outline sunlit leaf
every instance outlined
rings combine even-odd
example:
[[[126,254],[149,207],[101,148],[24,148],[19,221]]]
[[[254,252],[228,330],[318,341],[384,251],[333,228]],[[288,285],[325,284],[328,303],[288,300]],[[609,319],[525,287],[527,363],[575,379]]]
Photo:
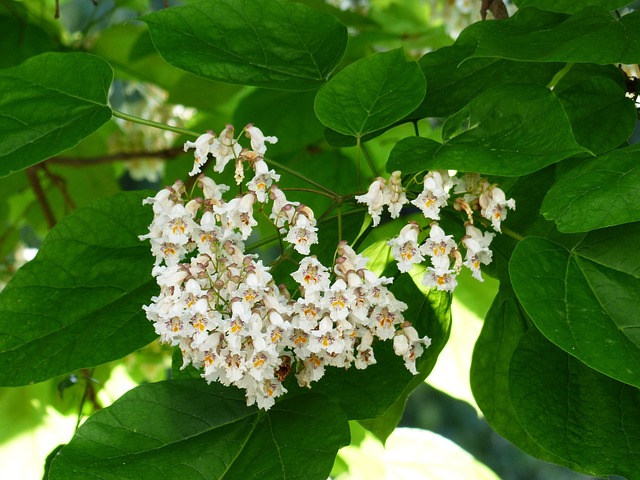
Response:
[[[636,145],[622,149],[618,149],[592,159],[576,161],[562,173],[557,183],[549,190],[540,210],[546,218],[555,220],[559,230],[565,232],[583,232],[616,225],[640,221],[640,205],[636,200],[640,194],[640,146]]]
[[[216,81],[288,90],[308,90],[316,88],[322,84],[341,59],[346,47],[347,35],[346,28],[332,16],[315,11],[296,3],[279,0],[219,0],[215,2],[204,1],[154,12],[141,18],[148,24],[153,42],[159,53],[171,64],[192,73]]]
[[[151,323],[146,320],[142,307],[157,290],[150,272],[153,262],[149,247],[137,237],[146,231],[152,215],[151,209],[141,206],[144,193],[130,192],[97,201],[64,218],[47,236],[35,259],[22,267],[0,294],[0,384],[10,386],[37,382],[81,368],[93,366],[122,357],[152,341],[155,336]]]
[[[544,238],[528,237],[519,242],[512,256],[509,266],[512,283],[519,300],[540,331],[551,341],[592,368],[623,382],[640,387],[640,319],[634,314],[640,306],[640,257],[637,253],[637,246],[640,241],[640,223],[593,232],[571,250]]]
[[[0,91],[5,92],[0,98],[0,176],[4,176],[35,164],[71,147],[90,134],[111,118],[111,111],[107,105],[107,93],[112,80],[112,71],[109,65],[99,57],[82,53],[46,53],[29,59],[17,67],[0,70]]]
[[[186,379],[142,385],[124,395],[110,407],[95,414],[85,422],[77,433],[52,462],[50,480],[84,479],[94,476],[113,480],[120,478],[156,479],[160,477],[201,480],[208,479],[244,480],[250,478],[260,478],[272,480],[298,478],[326,480],[338,449],[349,442],[348,424],[341,409],[321,395],[311,393],[279,402],[267,412],[246,405],[243,391],[215,384],[209,385],[203,380]]]
[[[341,71],[318,91],[315,102],[315,111],[320,121],[328,127],[340,133],[357,137],[380,130],[403,118],[420,104],[425,94],[425,80],[416,62],[406,62],[402,49],[379,53],[362,59],[350,65]]]

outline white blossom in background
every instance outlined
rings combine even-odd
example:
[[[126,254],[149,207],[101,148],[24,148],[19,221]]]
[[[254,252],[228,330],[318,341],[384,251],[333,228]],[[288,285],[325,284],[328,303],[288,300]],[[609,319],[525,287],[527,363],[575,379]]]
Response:
[[[191,198],[180,180],[143,201],[153,207],[154,217],[148,233],[139,237],[149,241],[156,260],[152,272],[161,290],[144,309],[162,341],[182,349],[183,368],[193,364],[207,381],[236,386],[245,391],[248,405],[256,404],[261,410],[273,407],[277,397],[287,392],[283,382],[292,373],[300,385],[308,387],[323,376],[327,367],[364,368],[376,362],[372,346],[375,340],[394,339],[394,348],[409,370],[416,374],[415,360],[429,343],[428,337],[418,338],[401,314],[408,306],[397,300],[387,286],[392,280],[377,275],[366,268],[367,260],[342,241],[338,246],[336,259],[332,268],[325,266],[314,256],[310,256],[311,248],[317,241],[317,224],[314,213],[309,207],[289,200],[277,186],[280,176],[264,160],[267,143],[275,143],[277,138],[264,135],[260,129],[250,124],[243,130],[250,139],[251,149],[244,148],[235,140],[233,126],[229,125],[217,136],[211,131],[184,145],[195,150],[194,173],[200,171],[210,154],[217,160],[213,170],[220,172],[233,159],[237,183],[241,183],[246,171],[254,170],[244,193],[234,198],[224,199],[230,187],[202,175],[195,182],[203,195]],[[257,224],[254,214],[257,209],[263,210],[283,239],[304,256],[291,276],[298,285],[295,296],[276,283],[269,270],[255,254],[247,254],[244,243]],[[381,196],[395,218],[407,200],[398,172],[393,172],[388,191],[383,183]],[[405,259],[422,258],[417,243],[418,228],[413,226],[401,235]]]

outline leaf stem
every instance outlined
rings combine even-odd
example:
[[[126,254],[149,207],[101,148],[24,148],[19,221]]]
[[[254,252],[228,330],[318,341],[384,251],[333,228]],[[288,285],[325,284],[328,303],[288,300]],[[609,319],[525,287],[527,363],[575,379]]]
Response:
[[[360,141],[360,139],[358,139],[358,146],[362,152],[369,166],[374,177],[378,177],[379,176],[376,168],[367,150],[364,145]]]
[[[502,226],[501,229],[502,233],[518,241],[524,240],[524,236],[506,227]]]
[[[113,116],[128,121],[135,123],[173,132],[179,134],[194,137],[200,136],[200,133],[194,132],[190,130],[179,128],[145,119],[131,115],[112,109]]]
[[[270,159],[263,159],[272,165],[276,168],[280,170],[284,171],[298,178],[323,191],[327,194],[332,198],[339,198],[342,196],[337,193],[333,191],[321,184],[316,182],[294,170],[293,170],[286,166]]]

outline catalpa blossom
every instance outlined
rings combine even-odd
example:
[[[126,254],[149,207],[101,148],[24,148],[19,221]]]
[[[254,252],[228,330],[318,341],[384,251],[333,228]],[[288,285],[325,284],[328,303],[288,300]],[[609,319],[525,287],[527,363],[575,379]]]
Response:
[[[408,272],[414,264],[421,263],[424,259],[421,253],[418,243],[419,225],[415,222],[411,222],[403,227],[398,236],[388,241],[387,244],[392,248],[391,252],[394,258],[397,262],[398,268],[401,272]]]
[[[447,201],[450,197],[449,192],[453,185],[451,178],[446,171],[432,171],[425,175],[423,182],[423,190],[414,201],[410,202],[418,207],[423,213],[425,217],[435,220],[439,220],[439,213],[441,209],[447,205]]]
[[[383,178],[378,178],[370,185],[366,194],[364,195],[354,196],[357,202],[366,204],[368,208],[368,212],[371,216],[373,220],[373,226],[376,227],[380,221],[383,208],[386,203],[385,192],[386,180]]]
[[[230,124],[216,137],[211,131],[184,146],[196,149],[193,173],[199,171],[209,155],[217,159],[214,171],[221,172],[233,158],[236,181],[241,181],[246,170],[253,168],[254,176],[236,198],[224,199],[229,187],[201,174],[195,185],[202,193],[188,193],[180,181],[142,202],[153,206],[154,218],[148,233],[139,237],[149,241],[156,260],[152,270],[160,291],[144,309],[162,341],[181,348],[184,366],[193,365],[207,382],[216,382],[244,389],[248,405],[256,404],[261,409],[271,408],[278,397],[286,392],[283,382],[293,372],[300,386],[309,386],[323,377],[326,368],[364,368],[376,362],[372,346],[376,338],[382,340],[405,336],[407,346],[395,346],[403,340],[394,340],[394,348],[405,360],[406,367],[415,373],[415,359],[426,342],[417,343],[403,315],[407,305],[397,300],[387,286],[393,280],[378,276],[367,268],[367,260],[342,241],[338,246],[336,259],[330,269],[309,253],[318,239],[314,212],[307,206],[288,200],[277,184],[280,176],[265,163],[266,144],[277,141],[250,124],[244,130],[251,141],[251,149],[243,148],[234,137],[234,129]],[[271,273],[256,254],[247,254],[244,242],[255,228],[254,208],[267,214],[281,237],[302,255],[298,270],[290,275],[299,285],[292,293],[277,284]],[[401,173],[395,171],[381,195],[392,216],[398,217],[407,195],[400,182]],[[398,254],[408,260],[421,257],[417,242],[418,226],[412,225],[401,233]]]
[[[507,208],[515,211],[515,200],[511,199],[507,200],[504,191],[497,187],[493,186],[486,189],[479,197],[479,202],[481,209],[481,215],[492,222],[492,226],[496,231],[501,232],[501,222],[507,218]]]

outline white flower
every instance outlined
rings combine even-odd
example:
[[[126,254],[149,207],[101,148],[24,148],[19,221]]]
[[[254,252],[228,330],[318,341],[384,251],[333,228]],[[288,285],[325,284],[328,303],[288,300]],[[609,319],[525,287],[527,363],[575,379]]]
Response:
[[[489,248],[491,242],[495,234],[488,232],[484,233],[472,225],[466,225],[466,231],[467,235],[462,239],[462,243],[467,250],[466,257],[464,263],[471,271],[473,277],[480,281],[483,281],[480,269],[480,264],[489,264],[492,260],[492,252]]]
[[[423,353],[424,347],[430,346],[431,341],[428,337],[420,338],[415,328],[409,325],[405,325],[402,330],[394,337],[393,342],[394,352],[405,360],[405,366],[409,371],[415,375],[418,374],[415,363],[417,358]]]
[[[387,184],[387,195],[388,199],[387,203],[391,218],[398,218],[401,210],[404,204],[409,203],[405,192],[401,184],[401,171],[394,171],[391,175]]]
[[[257,154],[261,156],[266,152],[266,147],[265,142],[273,144],[277,143],[278,140],[277,137],[271,136],[264,136],[263,132],[252,124],[248,124],[245,128],[246,135],[250,138],[252,150]]]
[[[433,171],[425,175],[423,183],[424,189],[415,200],[410,202],[421,209],[425,217],[435,220],[439,220],[439,215],[440,209],[447,205],[447,201],[449,197],[449,191],[454,184],[446,171]]]
[[[415,222],[411,222],[402,228],[398,236],[386,242],[392,249],[392,254],[397,263],[400,272],[408,272],[414,264],[422,262],[424,258],[421,253],[417,242],[419,231],[419,226]]]
[[[448,267],[450,263],[449,258],[450,253],[457,248],[457,243],[453,240],[452,235],[445,235],[445,233],[440,226],[434,222],[431,226],[429,236],[420,248],[421,252],[431,257],[432,262],[436,267],[440,266],[444,266]]]
[[[310,252],[310,245],[318,243],[317,229],[307,217],[306,215],[296,215],[295,225],[290,228],[285,240],[293,245],[296,251],[304,255],[308,255]]]
[[[499,188],[494,186],[488,189],[480,195],[479,202],[481,209],[481,215],[485,218],[490,220],[494,229],[499,232],[501,231],[501,222],[507,218],[507,208],[515,210],[515,200],[513,199],[506,200],[505,193]]]
[[[437,267],[428,267],[423,277],[422,282],[424,285],[431,288],[434,287],[439,290],[444,291],[452,292],[457,285],[456,275],[455,270],[449,269],[449,267],[435,266]]]
[[[260,159],[254,162],[255,175],[252,180],[247,183],[248,189],[255,193],[257,198],[258,202],[263,203],[267,200],[267,190],[271,187],[273,182],[277,182],[280,178],[280,175],[276,174],[274,170],[270,170],[264,160]]]
[[[193,176],[201,171],[202,166],[206,163],[210,149],[217,135],[210,131],[199,136],[195,142],[187,141],[184,145],[184,151],[186,152],[188,148],[195,148],[194,154],[195,160],[193,168],[188,175]]]
[[[299,269],[291,274],[291,275],[304,289],[306,295],[315,292],[324,292],[328,290],[330,285],[329,272],[327,268],[319,262],[315,256],[305,257],[300,263]]]
[[[365,203],[368,207],[368,212],[371,216],[373,220],[373,227],[377,226],[379,223],[383,207],[386,203],[385,189],[386,181],[384,178],[378,177],[369,187],[368,192],[364,195],[355,196],[355,200],[359,203]]]
[[[234,127],[231,125],[227,125],[218,138],[213,143],[210,148],[210,152],[216,160],[216,164],[213,169],[215,172],[222,173],[225,167],[230,160],[237,159],[243,148],[237,142],[234,137]]]

